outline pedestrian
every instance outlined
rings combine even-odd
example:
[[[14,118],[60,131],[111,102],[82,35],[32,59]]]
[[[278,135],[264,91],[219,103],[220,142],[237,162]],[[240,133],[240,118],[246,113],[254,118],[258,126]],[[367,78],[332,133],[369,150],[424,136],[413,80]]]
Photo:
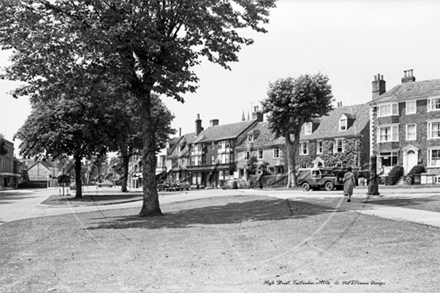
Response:
[[[353,189],[355,185],[355,177],[353,173],[352,172],[352,168],[350,167],[348,167],[343,179],[344,185],[344,196],[348,196],[348,198],[347,202],[351,202],[351,197],[353,193]]]

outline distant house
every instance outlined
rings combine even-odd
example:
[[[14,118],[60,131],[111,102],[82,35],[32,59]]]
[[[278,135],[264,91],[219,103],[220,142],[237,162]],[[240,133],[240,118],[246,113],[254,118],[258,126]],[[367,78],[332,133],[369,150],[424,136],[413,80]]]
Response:
[[[239,145],[246,139],[248,131],[254,127],[260,121],[262,121],[262,115],[257,119],[250,120],[224,125],[219,125],[219,120],[215,119],[210,121],[210,126],[205,130],[201,131],[201,120],[198,115],[196,122],[196,132],[197,136],[189,145],[190,160],[187,168],[190,175],[190,183],[195,186],[202,187],[218,187],[220,184],[220,180],[231,179],[236,171],[235,147]]]
[[[373,100],[369,103],[371,108],[371,140],[372,152],[376,152],[378,168],[387,174],[394,165],[403,165],[404,173],[408,173],[412,167],[418,164],[424,165],[427,169],[428,173],[440,175],[440,79],[435,79],[417,82],[412,70],[406,70],[400,84],[386,92],[385,81],[381,75],[376,76],[373,82]]]
[[[238,176],[240,178],[247,178],[248,174],[247,166],[249,160],[254,156],[257,160],[257,165],[267,164],[267,170],[273,174],[285,173],[285,162],[284,154],[285,138],[275,138],[275,136],[268,127],[268,122],[258,122],[257,125],[246,133],[246,138],[236,147]]]
[[[16,187],[19,182],[20,184],[21,178],[21,173],[22,164],[19,160],[14,157],[14,146],[13,142],[3,139],[3,145],[7,152],[6,154],[0,156],[0,189]]]
[[[296,156],[296,161],[297,167],[301,168],[317,166],[330,167],[346,167],[350,166],[357,169],[367,168],[369,161],[370,152],[369,139],[369,104],[364,104],[347,106],[343,106],[340,102],[338,107],[331,111],[328,115],[306,122],[303,126],[300,136],[300,142]]]
[[[171,167],[168,172],[168,179],[172,181],[179,179],[179,180],[190,181],[190,176],[191,174],[187,167],[190,163],[190,147],[196,138],[196,132],[183,135],[180,135],[178,141],[176,142],[169,155],[168,158]]]

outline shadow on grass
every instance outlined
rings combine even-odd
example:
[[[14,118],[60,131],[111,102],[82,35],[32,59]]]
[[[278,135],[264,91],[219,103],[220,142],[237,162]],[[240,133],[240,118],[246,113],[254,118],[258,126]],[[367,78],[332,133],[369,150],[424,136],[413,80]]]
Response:
[[[288,200],[272,199],[261,199],[242,202],[233,202],[222,205],[216,205],[193,208],[188,208],[183,204],[179,210],[165,212],[165,216],[153,217],[140,217],[136,215],[115,215],[116,211],[107,210],[103,212],[103,217],[93,219],[93,225],[87,229],[118,229],[139,228],[150,229],[173,228],[185,228],[197,226],[231,224],[238,224],[249,221],[253,222],[262,221],[275,221],[289,219],[300,219],[327,213],[340,212],[332,208],[314,205],[302,202]],[[133,212],[131,210],[125,212]]]
[[[0,195],[0,204],[10,204],[16,201],[26,199],[33,198],[36,196],[30,196],[30,194],[24,193],[16,193],[12,194],[4,194]]]
[[[366,202],[368,204],[382,205],[396,207],[412,207],[416,208],[419,207],[428,207],[431,209],[436,209],[440,212],[440,197],[436,196],[437,197],[417,198],[403,198],[381,199],[371,199]]]
[[[62,205],[85,205],[83,206],[91,205],[95,205],[114,204],[121,203],[138,200],[142,200],[142,195],[135,193],[126,193],[108,194],[102,193],[104,194],[92,194],[94,195],[83,194],[83,198],[76,198],[74,193],[66,196],[53,195],[41,203],[47,205],[53,205],[57,206]]]

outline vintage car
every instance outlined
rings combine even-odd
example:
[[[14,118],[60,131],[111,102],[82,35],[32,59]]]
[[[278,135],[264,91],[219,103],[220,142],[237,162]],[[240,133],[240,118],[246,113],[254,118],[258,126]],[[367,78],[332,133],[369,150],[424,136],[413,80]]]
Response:
[[[171,182],[163,181],[159,183],[158,182],[157,187],[158,191],[165,191],[170,190],[171,184]]]
[[[114,183],[113,185],[113,182],[108,181],[104,181],[102,182],[98,182],[97,185],[99,187],[113,187]]]
[[[345,172],[343,169],[319,168],[305,168],[303,169],[299,169],[297,175],[297,181],[304,191],[308,191],[312,189],[319,189],[323,188],[328,191],[335,189],[343,189],[343,179]]]
[[[186,190],[184,189],[189,190],[190,188],[190,184],[186,181],[181,180],[177,180],[173,182],[170,187],[170,190],[177,190],[175,191]]]

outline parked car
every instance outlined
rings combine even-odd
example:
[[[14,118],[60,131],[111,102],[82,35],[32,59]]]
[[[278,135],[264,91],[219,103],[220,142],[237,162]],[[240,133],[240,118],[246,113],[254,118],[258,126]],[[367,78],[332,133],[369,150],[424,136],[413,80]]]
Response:
[[[336,188],[339,189],[343,189],[343,178],[346,170],[341,169],[319,168],[305,168],[298,170],[297,181],[304,191],[308,191],[311,189],[319,189],[323,188],[328,191],[330,191]]]
[[[158,191],[165,191],[170,190],[171,184],[171,182],[163,181],[159,183],[158,182],[157,187]]]
[[[170,190],[178,190],[176,191],[187,189],[185,190],[189,190],[190,186],[190,184],[186,181],[181,180],[177,180],[173,182],[170,187]]]
[[[112,182],[104,181],[106,182],[101,182],[97,183],[97,186],[100,187],[113,187],[113,183]]]

